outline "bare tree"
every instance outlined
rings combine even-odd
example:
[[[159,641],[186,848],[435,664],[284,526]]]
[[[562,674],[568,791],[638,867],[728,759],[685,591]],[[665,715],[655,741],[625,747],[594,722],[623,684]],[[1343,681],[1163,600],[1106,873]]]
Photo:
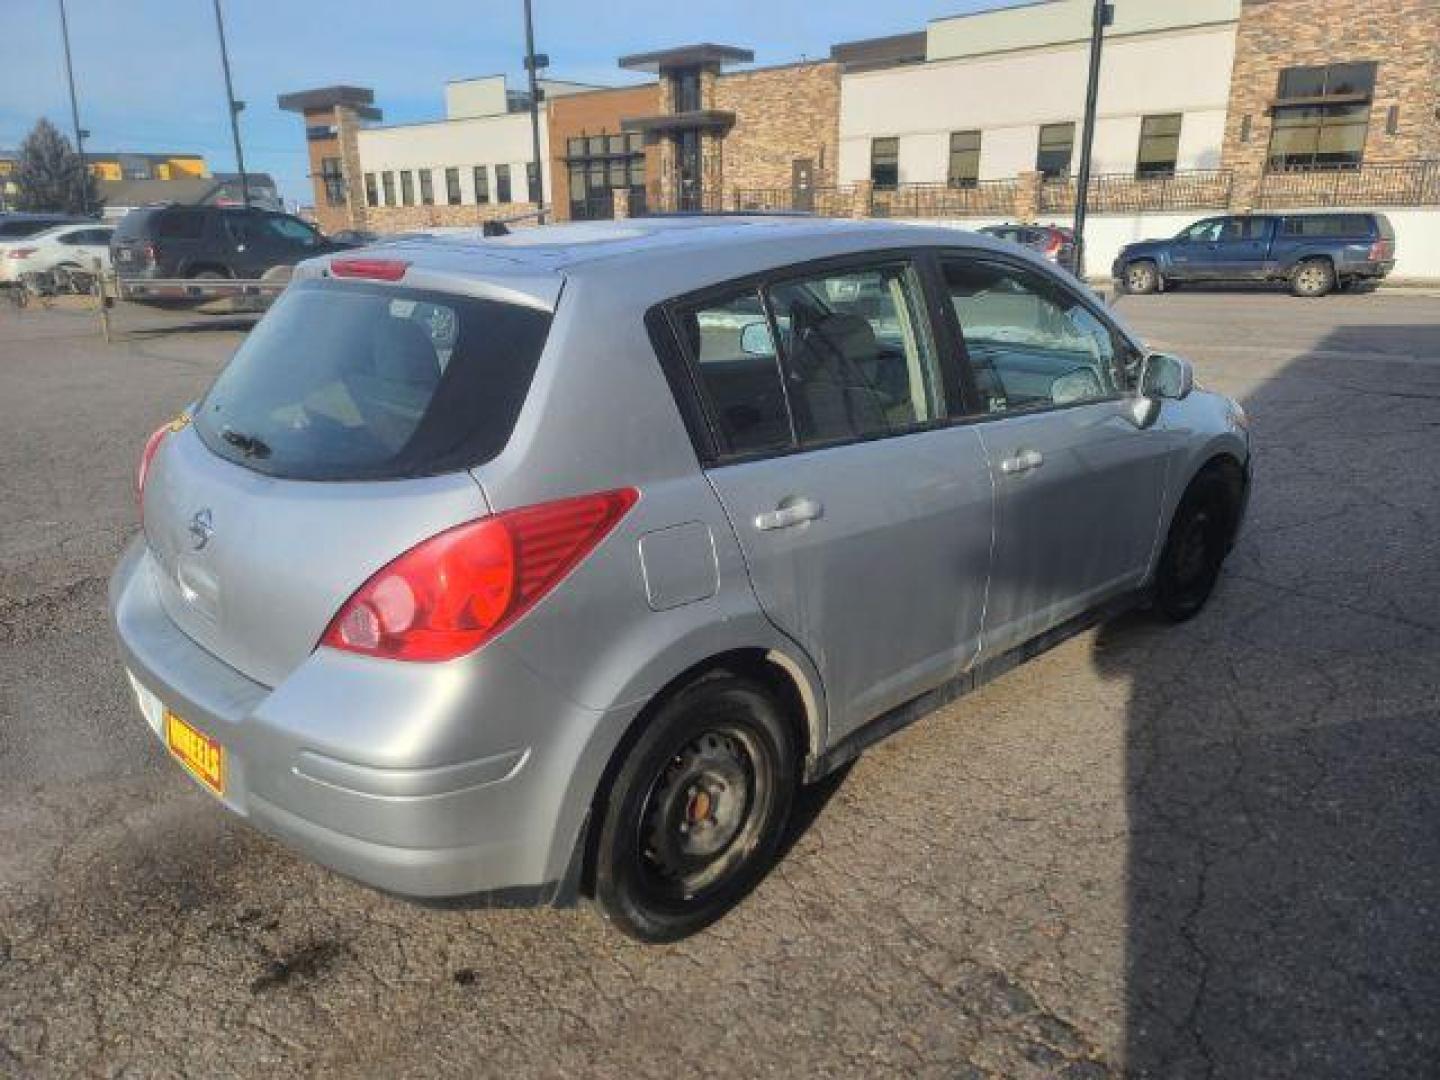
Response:
[[[48,119],[40,118],[22,143],[12,177],[17,187],[16,208],[23,210],[81,213],[87,208],[96,209],[100,204],[94,178],[84,166],[70,141]]]

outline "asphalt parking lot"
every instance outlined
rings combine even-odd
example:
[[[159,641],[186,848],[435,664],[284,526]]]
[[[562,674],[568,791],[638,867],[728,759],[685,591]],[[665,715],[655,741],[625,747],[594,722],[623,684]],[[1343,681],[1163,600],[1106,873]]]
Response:
[[[879,1075],[1351,1077],[1435,1074],[1440,1048],[1440,299],[1389,293],[1300,301],[1287,296],[1188,292],[1120,301],[1119,309],[1156,344],[1193,358],[1201,381],[1241,398],[1253,420],[1259,465],[1249,524],[1210,609],[1179,629],[1131,615],[1075,639],[884,743],[811,800],[788,857],[741,909],[710,932],[675,947],[639,947],[607,929],[593,912],[432,910],[380,895],[307,863],[235,821],[168,762],[137,714],[105,628],[105,578],[136,521],[130,478],[144,436],[203,389],[241,337],[233,323],[103,345],[87,313],[0,310],[0,1075],[297,1075]]]

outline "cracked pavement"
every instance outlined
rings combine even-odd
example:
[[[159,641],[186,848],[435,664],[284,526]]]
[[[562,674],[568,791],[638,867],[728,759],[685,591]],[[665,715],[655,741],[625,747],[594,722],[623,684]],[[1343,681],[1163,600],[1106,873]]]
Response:
[[[1119,309],[1155,344],[1193,358],[1201,380],[1242,399],[1253,421],[1259,464],[1249,523],[1210,609],[1178,629],[1133,614],[1074,639],[907,729],[811,796],[791,851],[751,899],[710,932],[676,946],[642,948],[609,930],[593,912],[437,910],[383,896],[307,863],[233,819],[167,761],[136,712],[105,626],[104,580],[135,520],[130,477],[144,435],[205,387],[241,335],[226,327],[102,344],[86,312],[0,312],[0,1076],[483,1075],[697,1075],[1327,1077],[1432,1074],[1440,1057],[1440,497],[1440,300],[1386,293],[1303,302],[1283,295],[1189,292],[1121,301]]]

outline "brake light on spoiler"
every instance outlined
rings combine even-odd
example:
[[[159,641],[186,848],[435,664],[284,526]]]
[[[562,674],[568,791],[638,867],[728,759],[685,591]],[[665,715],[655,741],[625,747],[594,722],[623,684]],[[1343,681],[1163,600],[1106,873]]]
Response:
[[[382,258],[339,258],[331,261],[329,265],[329,272],[333,277],[376,280],[391,282],[402,280],[410,264],[408,261]]]

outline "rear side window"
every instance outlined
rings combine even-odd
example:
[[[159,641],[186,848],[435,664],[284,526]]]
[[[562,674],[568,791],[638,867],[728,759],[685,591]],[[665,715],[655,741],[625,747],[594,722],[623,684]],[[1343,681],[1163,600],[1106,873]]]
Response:
[[[162,239],[199,240],[204,236],[204,219],[203,214],[179,212],[169,212],[157,215],[155,234]]]
[[[195,424],[202,441],[216,454],[264,474],[295,479],[393,479],[454,471],[484,463],[504,449],[527,393],[553,317],[548,313],[511,303],[365,284],[306,281],[291,286],[250,335],[197,409]]]
[[[1285,236],[1312,238],[1337,237],[1370,237],[1374,232],[1371,219],[1365,215],[1332,214],[1291,217],[1285,219],[1284,232]]]

